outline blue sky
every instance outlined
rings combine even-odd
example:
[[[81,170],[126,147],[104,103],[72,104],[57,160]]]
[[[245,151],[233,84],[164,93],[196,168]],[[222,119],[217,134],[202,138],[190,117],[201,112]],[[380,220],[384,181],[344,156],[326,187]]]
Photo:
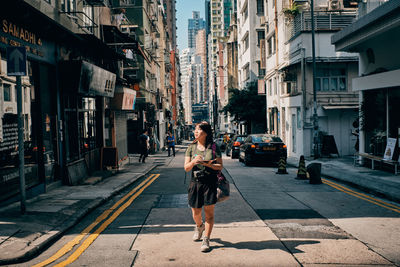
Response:
[[[177,14],[176,12],[177,20],[177,38],[178,48],[181,52],[181,50],[188,47],[188,19],[192,17],[192,11],[200,11],[200,17],[205,19],[204,13],[205,5],[204,0],[177,0],[176,5]]]

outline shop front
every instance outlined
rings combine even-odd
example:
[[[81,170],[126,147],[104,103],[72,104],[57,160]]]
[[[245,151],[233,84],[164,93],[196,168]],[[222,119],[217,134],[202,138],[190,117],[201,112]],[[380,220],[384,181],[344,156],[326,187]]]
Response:
[[[104,145],[104,118],[105,108],[110,99],[114,96],[116,78],[115,74],[91,63],[81,60],[71,60],[60,63],[61,90],[65,132],[65,148],[66,168],[65,183],[72,185],[78,183],[88,175],[96,170],[100,170],[101,149]]]
[[[109,127],[106,127],[105,132],[107,132],[106,144],[109,146],[116,147],[118,152],[118,164],[120,163],[128,157],[128,121],[137,121],[137,113],[134,112],[135,108],[136,100],[136,91],[130,88],[126,87],[122,85],[118,85],[116,89],[114,97],[111,102],[111,108],[106,114],[109,114],[108,119],[106,115],[106,120],[110,120]]]
[[[18,196],[19,188],[19,178],[17,110],[17,90],[15,76],[7,76],[7,63],[6,48],[12,46],[22,46],[26,48],[27,54],[27,76],[22,77],[22,94],[24,130],[25,164],[25,175],[27,191],[27,196],[45,191],[45,185],[60,179],[57,134],[57,118],[56,93],[57,89],[55,52],[56,48],[55,42],[44,37],[40,30],[28,24],[26,20],[21,20],[8,14],[3,6],[0,15],[1,26],[0,31],[0,202],[11,201]],[[33,15],[27,11],[27,16]]]

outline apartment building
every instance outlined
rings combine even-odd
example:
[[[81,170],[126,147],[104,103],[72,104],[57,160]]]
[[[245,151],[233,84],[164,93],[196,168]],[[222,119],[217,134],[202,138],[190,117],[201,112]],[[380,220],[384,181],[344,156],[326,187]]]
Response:
[[[390,142],[395,146],[399,144],[400,128],[398,117],[400,113],[399,103],[400,99],[400,55],[398,51],[400,44],[399,38],[400,28],[398,21],[400,17],[400,2],[393,0],[389,1],[376,0],[361,2],[357,19],[350,27],[346,28],[332,36],[332,42],[338,52],[359,52],[359,68],[358,75],[352,79],[352,90],[359,95],[359,122],[356,130],[359,130],[359,152],[371,154],[389,160],[398,160],[398,148],[387,146]]]
[[[336,52],[334,46],[330,44],[330,39],[333,34],[353,22],[356,17],[357,3],[349,1],[333,0],[315,1],[314,11],[315,31],[315,59],[316,63],[315,84],[315,102],[313,86],[311,15],[310,6],[307,1],[286,0],[282,1],[267,1],[265,8],[265,18],[260,17],[265,29],[265,53],[266,71],[264,79],[266,91],[267,105],[267,120],[269,132],[279,135],[288,146],[288,155],[296,157],[302,155],[309,156],[318,153],[345,155],[351,155],[355,150],[356,137],[352,135],[353,123],[358,117],[358,95],[352,91],[351,79],[357,75],[358,69],[358,59],[356,54],[345,52]],[[330,148],[336,146],[337,151],[326,151],[327,147],[325,143],[327,139],[334,140],[334,144],[330,143]],[[314,106],[315,105],[318,124],[314,124]],[[318,127],[315,135],[314,126]]]

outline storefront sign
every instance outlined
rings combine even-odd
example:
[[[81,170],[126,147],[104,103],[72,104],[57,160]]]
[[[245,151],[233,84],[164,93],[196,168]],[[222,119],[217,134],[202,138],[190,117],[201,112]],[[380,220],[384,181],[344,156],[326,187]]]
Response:
[[[41,39],[39,35],[20,25],[16,22],[6,19],[0,18],[0,47],[25,47],[27,56],[31,58],[48,62],[55,63],[55,45],[45,41]]]
[[[122,110],[134,110],[135,108],[136,95],[136,91],[130,90],[128,91],[130,92],[124,92],[123,97]]]
[[[264,79],[259,79],[258,82],[258,95],[264,95],[266,94],[265,87],[265,83]]]
[[[116,76],[114,73],[108,71],[88,62],[82,61],[80,77],[79,92],[90,95],[96,95],[108,97],[113,97],[114,95]]]
[[[384,155],[383,159],[386,160],[392,160],[396,144],[396,138],[387,138],[387,144]]]

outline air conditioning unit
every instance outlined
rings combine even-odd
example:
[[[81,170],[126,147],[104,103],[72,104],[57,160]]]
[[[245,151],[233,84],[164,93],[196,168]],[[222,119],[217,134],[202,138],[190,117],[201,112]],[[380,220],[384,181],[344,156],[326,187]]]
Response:
[[[329,0],[329,10],[337,10],[341,9],[341,0]]]

